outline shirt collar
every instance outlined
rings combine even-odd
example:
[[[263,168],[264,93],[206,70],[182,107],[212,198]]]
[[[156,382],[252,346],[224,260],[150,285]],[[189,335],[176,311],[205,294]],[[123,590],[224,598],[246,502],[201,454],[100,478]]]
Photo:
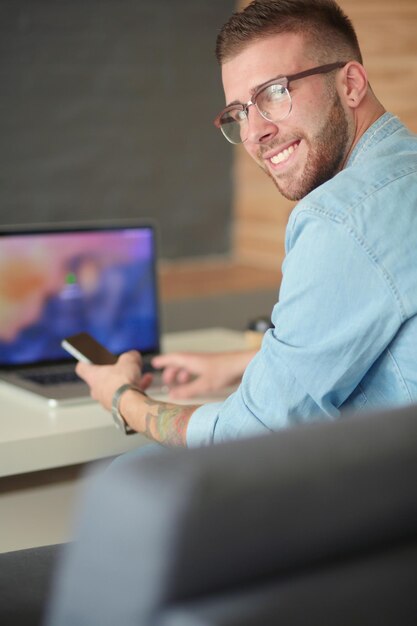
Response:
[[[368,150],[387,136],[390,135],[398,129],[402,125],[400,120],[395,116],[388,112],[386,112],[372,124],[362,136],[354,148],[346,164],[346,167],[350,166],[357,160],[361,158]]]

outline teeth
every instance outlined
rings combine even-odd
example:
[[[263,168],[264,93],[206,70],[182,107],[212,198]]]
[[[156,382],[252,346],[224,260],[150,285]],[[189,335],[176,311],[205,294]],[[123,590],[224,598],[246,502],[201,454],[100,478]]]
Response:
[[[298,144],[293,144],[293,145],[274,156],[270,159],[273,164],[278,164],[288,159],[291,154],[293,153],[296,148]]]

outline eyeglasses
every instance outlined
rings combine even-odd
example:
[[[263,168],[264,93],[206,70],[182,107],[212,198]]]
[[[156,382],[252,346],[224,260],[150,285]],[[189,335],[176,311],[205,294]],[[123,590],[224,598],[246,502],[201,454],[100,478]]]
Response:
[[[335,62],[306,70],[302,72],[285,77],[277,77],[259,86],[254,93],[251,99],[246,104],[240,103],[231,104],[221,111],[214,121],[215,126],[220,129],[227,140],[233,144],[243,143],[247,140],[249,127],[248,118],[248,111],[250,106],[254,105],[261,116],[265,119],[274,123],[284,120],[290,113],[292,109],[292,99],[289,91],[290,83],[305,77],[317,74],[324,74],[343,67],[348,62]]]

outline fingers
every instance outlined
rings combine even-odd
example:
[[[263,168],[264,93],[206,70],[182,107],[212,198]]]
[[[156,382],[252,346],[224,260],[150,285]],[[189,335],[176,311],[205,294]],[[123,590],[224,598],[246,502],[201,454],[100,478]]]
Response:
[[[184,369],[178,368],[168,367],[164,369],[162,375],[162,379],[165,385],[171,387],[180,384],[184,384],[192,380],[193,376],[191,373]]]
[[[195,378],[192,382],[171,388],[169,392],[169,397],[174,400],[182,400],[194,398],[201,396],[205,393],[207,393],[207,386],[205,382],[200,378]]]
[[[168,354],[155,356],[152,360],[152,365],[157,369],[161,369],[169,367],[179,368],[185,367],[189,364],[193,357],[184,353],[172,353]]]
[[[91,386],[97,380],[108,378],[110,379],[115,376],[120,377],[125,376],[128,380],[137,381],[141,379],[141,375],[142,359],[140,353],[136,351],[130,351],[120,355],[115,365],[98,365],[82,362],[78,362],[75,369],[76,373]],[[147,384],[147,379],[144,383]]]
[[[183,384],[187,383],[192,380],[193,377],[191,373],[185,369],[179,369],[176,373],[176,380],[178,384]]]
[[[132,363],[137,365],[142,368],[142,359],[141,355],[138,351],[132,350],[124,353],[120,355],[118,359],[118,363]]]
[[[207,392],[211,386],[211,378],[209,371],[208,365],[210,361],[207,355],[198,353],[171,353],[154,357],[151,364],[156,368],[163,369],[162,377],[164,384],[170,388],[170,397],[174,399],[186,399],[198,396]]]
[[[185,353],[173,353],[165,355],[160,355],[152,359],[152,365],[157,369],[163,369],[162,378],[164,384],[170,387],[180,384],[184,384],[190,381],[193,377],[192,371],[195,371],[195,365],[193,357]]]
[[[151,373],[147,373],[142,376],[142,377],[140,381],[140,385],[139,386],[142,391],[147,391],[145,390],[149,388],[153,381],[153,376]]]
[[[115,390],[125,384],[132,384],[136,385],[143,390],[147,388],[152,380],[152,375],[148,374],[143,377],[141,372],[142,362],[141,354],[136,351],[131,351],[121,355],[115,364],[111,365],[95,365],[81,362],[76,365],[76,373],[89,385],[91,397],[101,403],[106,409],[110,410],[112,405],[112,400]]]

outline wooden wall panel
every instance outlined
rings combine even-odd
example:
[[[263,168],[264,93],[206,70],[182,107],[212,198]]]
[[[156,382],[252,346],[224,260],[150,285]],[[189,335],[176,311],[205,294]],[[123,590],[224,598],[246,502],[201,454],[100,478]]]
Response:
[[[417,0],[340,0],[339,4],[351,18],[358,35],[366,67],[373,90],[386,109],[399,116],[413,131],[417,131]],[[241,146],[235,149],[234,172],[235,185],[233,203],[234,218],[233,253],[236,261],[269,268],[279,267],[284,256],[284,240],[286,224],[293,204],[280,196],[273,184],[252,161]]]

